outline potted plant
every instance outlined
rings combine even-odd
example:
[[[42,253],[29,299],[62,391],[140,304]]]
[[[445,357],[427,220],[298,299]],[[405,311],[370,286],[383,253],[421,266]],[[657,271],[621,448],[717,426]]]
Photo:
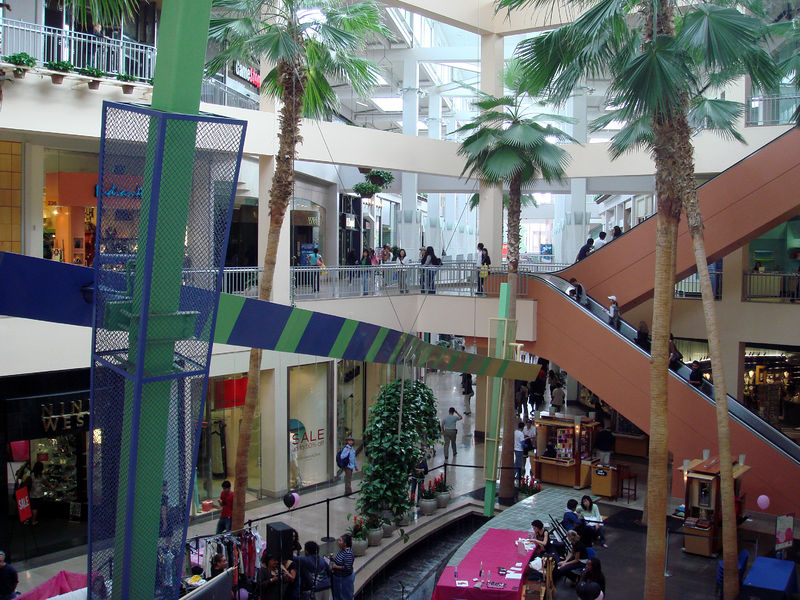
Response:
[[[368,546],[366,525],[363,519],[356,516],[352,516],[352,524],[348,527],[347,532],[352,538],[352,548],[354,556],[364,556]],[[348,522],[351,518],[351,515],[348,515]]]
[[[117,74],[116,77],[117,80],[123,82],[122,89],[124,94],[132,94],[134,87],[131,83],[137,80],[134,76],[127,74]]]
[[[101,78],[105,77],[109,74],[98,68],[92,67],[86,67],[78,70],[78,74],[92,78],[88,83],[89,90],[98,90],[101,82]]]
[[[451,496],[450,491],[453,487],[445,482],[444,475],[443,473],[432,481],[438,508],[445,508],[449,503]]]
[[[398,518],[397,518],[392,510],[385,510],[382,516],[383,518],[383,526],[384,537],[389,538],[396,531]]]
[[[384,535],[383,524],[383,518],[378,514],[373,513],[366,516],[365,519],[366,523],[368,546],[379,546]]]
[[[26,71],[36,65],[36,59],[30,55],[24,52],[21,52],[3,57],[4,61],[18,67],[13,70],[14,78],[24,78]]]
[[[383,170],[373,169],[365,176],[366,180],[373,184],[378,186],[382,189],[384,188],[393,182],[395,178],[391,172]]]
[[[366,182],[359,182],[353,186],[353,192],[357,194],[362,198],[370,198],[372,197],[381,190],[380,186],[364,181]]]
[[[529,476],[524,476],[521,480],[519,485],[518,492],[521,496],[527,497],[535,494],[541,491],[541,484],[537,479],[533,479]]]
[[[429,482],[427,486],[423,486],[420,495],[421,497],[419,505],[420,511],[423,515],[432,515],[435,511],[438,505],[434,488],[432,482]]]
[[[60,85],[63,81],[65,77],[65,74],[72,72],[74,68],[73,64],[68,61],[48,61],[43,63],[43,67],[48,70],[57,72],[50,74],[53,85],[54,84]]]

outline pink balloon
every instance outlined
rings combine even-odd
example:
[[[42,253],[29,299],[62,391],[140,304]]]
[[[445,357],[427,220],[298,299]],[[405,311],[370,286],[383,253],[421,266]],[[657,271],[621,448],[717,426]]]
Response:
[[[295,492],[296,493],[292,493],[292,495],[294,499],[294,503],[292,507],[293,508],[295,508],[299,506],[300,500],[300,495]]]
[[[761,494],[757,499],[757,504],[762,510],[766,510],[769,506],[770,502],[770,500],[768,496]]]

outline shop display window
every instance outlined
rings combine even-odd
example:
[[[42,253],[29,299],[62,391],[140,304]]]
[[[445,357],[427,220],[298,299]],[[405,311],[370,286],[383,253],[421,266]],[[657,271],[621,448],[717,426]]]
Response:
[[[325,482],[330,478],[333,461],[332,416],[328,400],[332,391],[331,370],[332,362],[289,367],[289,416],[287,441],[288,445],[288,484],[290,488],[295,489]]]

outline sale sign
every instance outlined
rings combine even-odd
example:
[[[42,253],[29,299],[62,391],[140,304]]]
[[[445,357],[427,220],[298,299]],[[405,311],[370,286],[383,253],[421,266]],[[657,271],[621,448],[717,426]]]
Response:
[[[20,522],[24,522],[32,517],[32,515],[29,496],[27,487],[22,487],[15,492],[16,499]]]

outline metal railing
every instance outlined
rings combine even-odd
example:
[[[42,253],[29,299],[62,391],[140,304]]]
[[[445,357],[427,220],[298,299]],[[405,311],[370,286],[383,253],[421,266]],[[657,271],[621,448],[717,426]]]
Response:
[[[214,79],[208,79],[203,81],[201,96],[201,101],[208,103],[234,107],[253,110],[259,110],[259,101],[250,97],[227,86],[223,83]]]
[[[701,299],[701,293],[699,275],[695,273],[675,284],[674,297],[684,299]],[[722,272],[714,269],[709,269],[710,278],[715,300],[721,300],[722,294]]]
[[[415,294],[435,294],[457,296],[498,296],[501,282],[507,279],[507,266],[491,267],[481,275],[481,270],[472,262],[446,262],[439,266],[408,265],[404,266],[393,264],[370,266],[316,267],[290,267],[290,278],[293,300],[303,300],[337,298],[352,298],[365,296]],[[527,296],[527,280],[521,276],[518,280],[518,296]]]
[[[1,19],[2,55],[9,55],[24,51],[38,60],[40,64],[47,61],[70,61],[76,69],[92,67],[100,69],[112,75],[127,74],[143,81],[152,79],[155,67],[156,51],[154,47],[139,43],[50,27],[44,25],[9,19]]]
[[[258,289],[263,267],[224,267],[223,274],[221,292],[255,298],[258,296]],[[184,285],[211,287],[219,271],[208,269],[184,269],[182,281]]]
[[[789,302],[794,303],[800,301],[800,272],[744,272],[743,279],[742,296],[745,301],[783,302]]]
[[[792,123],[792,117],[800,102],[800,96],[796,93],[789,94],[756,96],[746,99],[745,126],[757,126],[786,125]]]

